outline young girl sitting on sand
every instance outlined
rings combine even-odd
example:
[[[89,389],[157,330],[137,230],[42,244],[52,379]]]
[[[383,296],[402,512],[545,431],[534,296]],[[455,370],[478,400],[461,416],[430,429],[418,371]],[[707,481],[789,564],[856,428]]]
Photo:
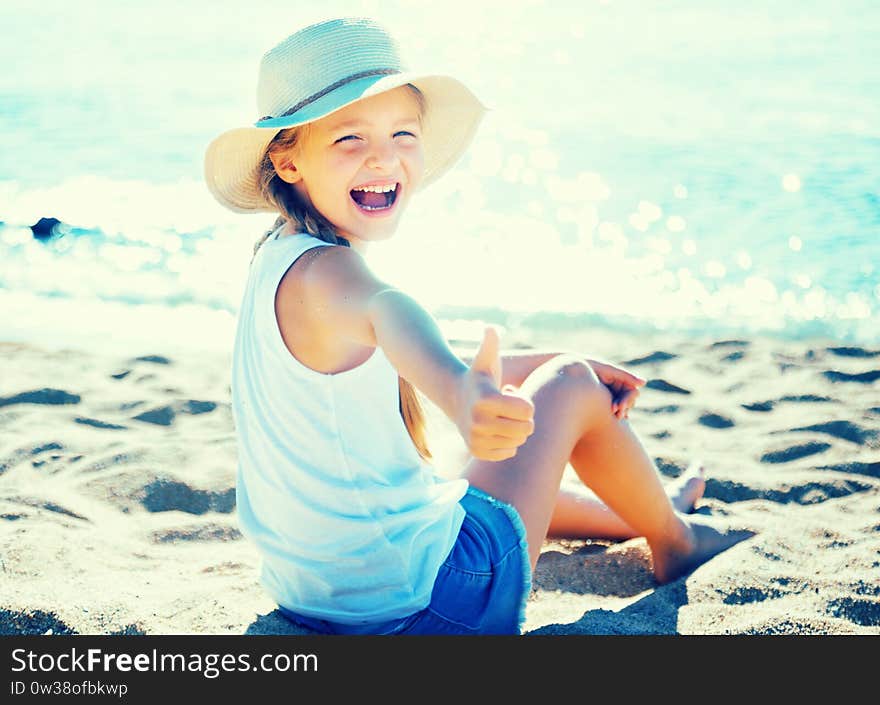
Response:
[[[475,357],[463,361],[452,352],[433,318],[411,297],[372,273],[365,259],[370,242],[389,239],[413,194],[451,168],[471,140],[485,108],[466,87],[452,77],[404,72],[395,41],[372,20],[349,18],[318,23],[296,32],[263,55],[258,79],[259,120],[254,127],[229,130],[209,144],[205,165],[207,185],[219,202],[237,212],[279,211],[275,227],[256,245],[241,305],[233,354],[231,388],[238,447],[237,508],[241,529],[263,555],[261,582],[287,617],[321,632],[348,634],[513,634],[521,632],[533,571],[546,535],[647,537],[658,582],[673,580],[748,535],[724,531],[686,515],[704,486],[696,467],[669,499],[653,464],[626,419],[644,381],[612,365],[569,353],[500,356],[498,333],[490,326]],[[440,478],[431,465],[417,388],[454,422],[472,457],[458,479]],[[567,462],[604,503],[559,491]]]

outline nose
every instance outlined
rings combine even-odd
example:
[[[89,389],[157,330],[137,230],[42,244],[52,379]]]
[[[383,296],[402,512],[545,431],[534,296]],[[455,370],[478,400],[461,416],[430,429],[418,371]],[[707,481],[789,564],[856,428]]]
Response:
[[[366,161],[366,165],[371,168],[379,170],[389,170],[397,165],[398,155],[393,141],[389,140],[384,140],[379,142],[374,142]]]

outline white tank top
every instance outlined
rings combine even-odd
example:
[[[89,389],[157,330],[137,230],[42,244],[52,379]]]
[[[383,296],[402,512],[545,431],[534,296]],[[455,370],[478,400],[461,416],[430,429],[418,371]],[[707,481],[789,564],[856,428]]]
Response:
[[[351,624],[384,621],[406,616],[427,606],[439,567],[454,544],[465,513],[459,502],[467,490],[467,480],[443,480],[416,451],[399,411],[398,374],[379,346],[363,365],[332,375],[308,368],[290,353],[281,336],[274,310],[275,291],[287,270],[304,251],[329,244],[304,233],[280,237],[277,230],[261,245],[251,265],[239,311],[232,358],[231,397],[238,452],[236,492],[238,520],[242,531],[262,553],[261,583],[279,605],[308,616]]]

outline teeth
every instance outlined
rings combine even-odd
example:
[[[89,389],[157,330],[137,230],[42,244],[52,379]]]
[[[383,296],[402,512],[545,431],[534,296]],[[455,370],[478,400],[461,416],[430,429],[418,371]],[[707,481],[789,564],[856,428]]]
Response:
[[[364,191],[378,193],[384,193],[396,190],[396,183],[382,186],[368,186],[358,187],[352,190],[360,191]]]

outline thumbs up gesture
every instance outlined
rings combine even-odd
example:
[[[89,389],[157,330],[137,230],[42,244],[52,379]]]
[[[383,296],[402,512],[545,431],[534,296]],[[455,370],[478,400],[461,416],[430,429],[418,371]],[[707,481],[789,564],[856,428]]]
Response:
[[[518,395],[512,385],[500,390],[502,368],[499,337],[496,328],[486,327],[482,343],[467,372],[461,377],[455,422],[472,455],[476,458],[492,461],[504,460],[515,456],[518,448],[534,432],[534,405],[530,400]]]

